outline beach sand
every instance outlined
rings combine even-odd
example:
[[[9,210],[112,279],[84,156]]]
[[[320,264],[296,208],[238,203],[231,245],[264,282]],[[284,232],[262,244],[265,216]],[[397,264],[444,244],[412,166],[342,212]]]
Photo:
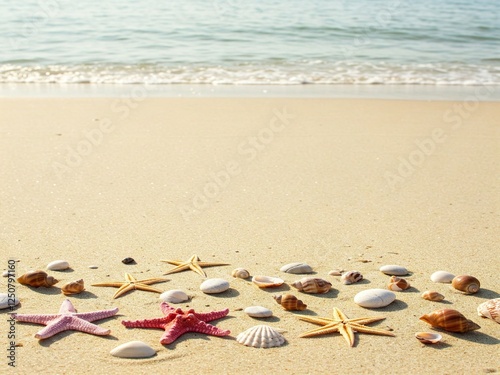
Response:
[[[22,302],[16,313],[56,313],[65,298],[58,288],[66,282],[83,277],[87,291],[69,298],[80,312],[119,307],[118,316],[95,322],[113,332],[106,337],[68,331],[39,342],[34,336],[41,325],[16,323],[16,373],[63,374],[105,373],[114,374],[190,373],[275,374],[333,373],[382,374],[398,373],[475,374],[500,371],[499,346],[500,324],[478,317],[475,309],[482,302],[499,296],[498,207],[498,132],[500,104],[491,102],[407,101],[373,99],[145,98],[132,94],[121,98],[21,98],[0,100],[0,225],[1,269],[7,269],[9,259],[16,259],[16,276],[32,269],[43,268],[52,260],[69,260],[71,271],[48,271],[60,281],[53,289],[35,289],[16,284],[16,294]],[[204,261],[228,262],[230,266],[205,268],[208,276],[228,279],[232,289],[220,295],[205,295],[198,289],[203,277],[189,271],[166,276],[170,281],[154,285],[162,290],[182,289],[194,298],[177,306],[203,312],[229,307],[230,315],[213,323],[232,332],[223,338],[188,333],[171,345],[159,345],[162,330],[126,329],[120,321],[162,316],[157,293],[135,291],[113,300],[114,288],[91,287],[92,283],[121,280],[127,272],[138,278],[158,277],[173,267],[162,259],[187,259],[195,253]],[[387,319],[370,326],[393,330],[396,337],[356,334],[356,345],[351,349],[338,333],[305,339],[297,336],[316,326],[298,319],[301,314],[331,317],[333,307],[339,307],[348,317],[383,316]],[[289,284],[303,276],[281,273],[280,266],[292,262],[308,262],[319,276],[333,283],[333,290],[322,296],[299,293],[290,286],[260,291],[248,281],[230,277],[233,268],[246,267],[252,275],[280,276]],[[434,331],[418,317],[441,308],[455,308],[481,326],[480,330],[465,334],[444,333],[442,344],[425,346],[413,337],[417,331]],[[389,278],[377,270],[386,263],[407,266],[412,289],[397,293],[397,300],[385,308],[368,310],[353,303],[354,294],[369,288],[385,288]],[[258,323],[285,329],[286,346],[263,350],[243,346],[234,341],[237,334]],[[464,296],[445,284],[434,284],[428,277],[436,270],[475,275],[481,282],[481,292]],[[139,360],[117,358],[108,354],[115,346],[133,340],[142,340],[158,351],[155,357]],[[305,312],[284,312],[271,296],[291,291],[309,306]],[[327,273],[335,268],[360,271],[366,280],[347,286]],[[8,310],[1,310],[2,373],[8,373]],[[272,309],[275,317],[263,321],[250,318],[240,309],[258,304]],[[419,297],[424,290],[436,290],[446,296],[445,302],[430,302]],[[136,265],[121,264],[124,257],[134,257]],[[7,289],[7,278],[0,278],[2,293]]]

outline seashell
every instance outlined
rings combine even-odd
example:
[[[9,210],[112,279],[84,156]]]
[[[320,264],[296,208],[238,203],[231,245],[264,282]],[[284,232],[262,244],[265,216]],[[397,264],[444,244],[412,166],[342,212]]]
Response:
[[[237,268],[233,270],[231,275],[236,278],[246,279],[250,277],[250,276],[249,272],[246,269],[242,268]]]
[[[416,339],[420,341],[421,343],[426,344],[433,344],[437,343],[442,340],[442,335],[435,333],[423,332],[419,332],[415,334]]]
[[[229,289],[229,282],[223,279],[217,278],[211,278],[213,279],[208,279],[203,282],[200,286],[200,290],[205,293],[208,294],[214,294],[221,293]]]
[[[363,275],[358,271],[349,271],[341,275],[341,280],[343,284],[348,285],[362,280],[363,279]]]
[[[12,308],[20,303],[19,299],[15,296],[13,294],[1,293],[0,294],[0,309]]]
[[[280,268],[280,271],[293,274],[305,274],[312,273],[313,271],[312,267],[305,263],[297,262],[296,263],[292,263],[285,265]]]
[[[419,318],[421,320],[429,324],[434,327],[438,327],[451,332],[460,332],[462,333],[479,329],[481,327],[469,319],[456,310],[450,309],[440,309],[442,310],[437,310],[429,314],[426,314]]]
[[[400,276],[407,275],[408,271],[405,267],[397,265],[385,265],[379,268],[380,271],[388,275],[393,275]]]
[[[306,277],[292,283],[291,285],[295,287],[300,291],[305,293],[318,294],[322,294],[326,293],[331,289],[332,285],[331,283],[321,278]]]
[[[171,303],[175,303],[175,304],[184,302],[189,300],[189,297],[184,291],[180,290],[170,290],[162,293],[159,298],[161,301]]]
[[[34,287],[39,287],[41,286],[46,287],[50,287],[58,282],[54,277],[46,275],[48,274],[41,270],[37,270],[33,271],[30,271],[20,276],[17,280],[20,284],[26,285]]]
[[[283,294],[285,295],[273,296],[273,297],[279,305],[280,304],[285,310],[292,311],[301,311],[306,309],[307,305],[305,304],[295,296],[290,294]]]
[[[260,288],[268,288],[277,287],[281,286],[284,282],[285,281],[277,277],[263,276],[259,275],[252,278],[252,282],[258,286]]]
[[[90,269],[98,269],[98,266],[96,265],[91,265],[87,267]]]
[[[251,317],[258,318],[264,318],[271,317],[273,314],[271,310],[261,306],[252,306],[245,308],[244,312]]]
[[[395,276],[392,276],[388,285],[388,289],[394,291],[401,291],[410,288],[410,284],[409,283],[406,279]]]
[[[382,289],[369,289],[360,292],[356,294],[354,298],[354,302],[360,306],[368,308],[375,308],[384,307],[388,305],[394,301],[396,297],[394,293],[388,290]]]
[[[341,276],[344,271],[345,270],[337,269],[333,269],[335,270],[331,270],[328,274],[331,276]]]
[[[78,279],[80,280],[73,281],[66,284],[61,288],[62,294],[67,295],[78,294],[85,290],[84,286],[84,282],[83,279]]]
[[[64,260],[56,260],[54,261],[49,263],[46,268],[49,270],[55,271],[57,270],[58,271],[65,270],[70,268],[70,266],[68,262]]]
[[[120,345],[111,350],[110,354],[116,357],[127,358],[147,358],[155,355],[156,351],[148,345],[143,342],[139,341],[131,341]]]
[[[479,291],[480,287],[480,283],[478,279],[472,276],[466,275],[459,275],[461,276],[456,276],[452,281],[452,286],[456,289],[466,293],[467,294],[473,294]]]
[[[283,345],[286,341],[282,334],[273,328],[269,326],[265,325],[257,325],[246,330],[237,335],[236,340],[237,342],[246,346],[250,346],[258,348],[263,348],[278,347]]]
[[[438,283],[450,283],[453,279],[456,276],[446,271],[435,271],[430,277],[431,281]]]
[[[125,264],[132,264],[136,263],[134,259],[130,257],[126,257],[128,258],[124,258],[121,262]]]
[[[422,298],[432,301],[442,301],[445,297],[441,294],[435,291],[426,291],[422,294]]]
[[[491,319],[498,323],[500,323],[500,298],[495,298],[497,299],[492,299],[485,302],[479,305],[477,309],[478,313],[478,315]]]

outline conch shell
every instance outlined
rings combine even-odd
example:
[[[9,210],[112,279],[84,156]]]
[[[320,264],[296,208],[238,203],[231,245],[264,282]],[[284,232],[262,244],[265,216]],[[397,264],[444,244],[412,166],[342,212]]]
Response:
[[[466,293],[467,294],[473,294],[479,291],[480,287],[480,283],[478,279],[472,276],[466,275],[459,275],[461,276],[456,276],[452,281],[452,286],[456,289]]]
[[[394,291],[401,291],[410,288],[410,284],[409,283],[406,279],[395,276],[392,276],[388,285],[388,289]]]
[[[61,289],[62,293],[66,295],[78,294],[85,290],[84,286],[84,282],[83,279],[79,279],[68,283],[64,285]]]
[[[20,276],[17,280],[21,284],[26,285],[34,287],[39,287],[41,286],[46,287],[50,287],[59,282],[54,277],[50,276],[45,272],[41,270],[33,270],[35,271],[30,271]]]
[[[303,302],[293,295],[289,294],[283,294],[285,295],[273,296],[273,297],[279,305],[280,304],[285,310],[292,311],[301,311],[306,309],[307,305],[303,303]]]
[[[291,284],[291,285],[295,287],[300,291],[305,293],[320,294],[327,293],[331,289],[332,285],[331,283],[321,278],[305,277]]]
[[[445,297],[441,294],[435,291],[426,291],[422,294],[422,298],[427,300],[434,301],[442,301]]]
[[[341,275],[341,280],[343,284],[348,285],[362,280],[363,279],[363,275],[358,271],[349,271]]]
[[[498,323],[500,323],[500,298],[495,298],[497,299],[492,299],[485,302],[479,305],[477,309],[479,315],[483,317],[489,318],[493,320]]]
[[[437,310],[429,314],[423,315],[422,317],[418,318],[434,327],[438,327],[451,332],[458,332],[462,333],[475,330],[482,328],[472,321],[466,318],[461,313],[456,310],[450,309],[440,309],[442,310]]]

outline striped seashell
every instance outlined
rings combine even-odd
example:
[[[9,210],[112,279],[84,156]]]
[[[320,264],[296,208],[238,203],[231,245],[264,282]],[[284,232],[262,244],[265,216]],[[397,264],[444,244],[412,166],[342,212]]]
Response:
[[[232,271],[231,275],[236,278],[246,279],[250,277],[250,275],[248,271],[246,269],[242,268],[237,268]]]
[[[148,345],[141,341],[132,341],[122,344],[111,350],[110,354],[116,357],[127,358],[146,358],[154,356],[156,353],[156,351]]]
[[[269,326],[265,325],[257,325],[246,330],[237,335],[236,340],[239,343],[248,346],[259,348],[263,348],[278,347],[283,345],[286,341],[282,334],[273,328]]]
[[[348,285],[362,280],[363,279],[363,275],[358,271],[349,271],[341,275],[341,280],[343,284]]]
[[[467,294],[473,294],[479,291],[480,287],[480,283],[478,279],[472,276],[466,275],[461,275],[453,278],[452,282],[452,286],[456,289],[461,291]]]
[[[320,294],[327,293],[331,289],[332,285],[331,283],[321,278],[306,277],[292,283],[291,285],[295,287],[300,291],[306,293],[316,294]]]
[[[495,298],[497,299],[492,299],[485,302],[479,305],[477,309],[479,315],[483,317],[491,319],[498,323],[500,323],[500,298]]]
[[[410,284],[409,283],[406,279],[395,276],[392,276],[388,285],[388,289],[394,291],[401,291],[410,288]]]
[[[423,332],[419,332],[415,334],[416,339],[420,341],[421,343],[426,344],[433,344],[437,343],[442,340],[442,335],[435,333]]]
[[[62,286],[61,290],[64,295],[67,295],[78,294],[85,290],[84,286],[84,282],[83,279],[79,279],[68,283],[63,286]]]
[[[280,304],[285,310],[290,311],[301,311],[306,309],[307,305],[305,304],[295,296],[290,294],[283,294],[285,295],[273,296],[273,297],[279,305]]]
[[[306,263],[296,262],[297,263],[292,263],[285,265],[280,268],[280,271],[293,274],[305,274],[312,273],[313,271],[312,267]]]
[[[281,286],[284,282],[285,281],[277,277],[264,276],[258,275],[252,278],[252,282],[258,286],[260,288],[268,288],[277,287]]]
[[[429,314],[426,314],[419,318],[421,320],[429,324],[434,327],[438,327],[451,332],[458,332],[462,333],[475,330],[482,328],[472,321],[466,318],[466,317],[456,310],[450,309],[440,309],[442,310],[437,310]]]
[[[445,297],[441,294],[435,291],[426,291],[422,294],[422,298],[427,300],[434,301],[442,301]]]
[[[33,270],[35,271],[30,271],[20,276],[17,280],[20,284],[35,287],[39,287],[41,286],[46,287],[50,287],[54,285],[58,282],[54,277],[46,275],[48,274],[41,270]]]

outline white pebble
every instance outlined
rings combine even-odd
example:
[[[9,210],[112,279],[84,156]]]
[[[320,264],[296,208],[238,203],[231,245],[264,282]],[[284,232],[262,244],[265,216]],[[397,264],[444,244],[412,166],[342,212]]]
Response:
[[[455,275],[445,271],[435,271],[430,277],[431,281],[438,283],[451,283]]]
[[[390,275],[402,276],[408,274],[408,270],[405,267],[397,265],[385,265],[379,268],[379,270],[385,274]]]
[[[87,268],[92,269],[98,269],[98,266],[96,265],[91,265]]]
[[[223,279],[218,278],[214,278],[212,279],[208,279],[201,284],[200,286],[200,290],[205,293],[210,294],[222,293],[223,292],[229,289],[229,282]]]
[[[308,274],[313,272],[313,271],[312,267],[305,263],[300,262],[296,262],[294,263],[286,264],[280,268],[280,271],[293,274]]]
[[[5,293],[0,293],[0,309],[4,309],[8,308],[12,306],[15,306],[19,304],[19,299],[16,297],[12,298],[12,295],[10,299],[9,296],[9,295]]]
[[[143,342],[139,341],[131,341],[120,345],[111,350],[110,354],[117,357],[126,358],[145,358],[153,356],[156,354],[156,351],[148,345]]]
[[[252,306],[245,308],[244,312],[251,317],[258,318],[264,318],[271,317],[273,314],[271,310],[261,306]]]
[[[164,302],[175,303],[181,303],[189,300],[189,297],[184,291],[180,290],[170,290],[162,293],[159,298]]]
[[[375,308],[384,307],[388,305],[394,301],[396,297],[395,293],[388,290],[382,289],[370,289],[360,292],[354,296],[354,301],[355,303],[363,307],[370,308]]]
[[[61,270],[65,270],[69,268],[70,266],[68,262],[64,260],[57,260],[48,264],[47,267],[48,270],[56,271],[56,270],[60,271]]]

